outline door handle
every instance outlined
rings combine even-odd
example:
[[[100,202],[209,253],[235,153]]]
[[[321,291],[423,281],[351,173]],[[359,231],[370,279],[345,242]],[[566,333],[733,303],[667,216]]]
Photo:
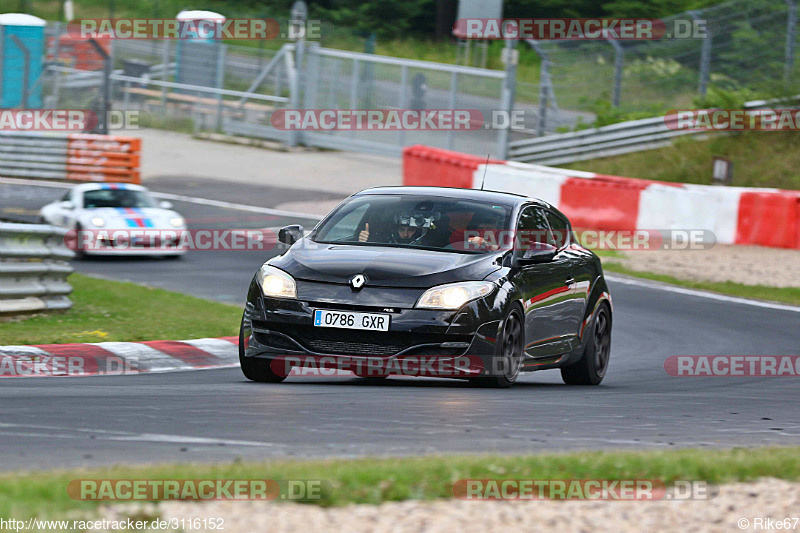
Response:
[[[575,282],[574,278],[570,277],[565,281],[565,285],[569,287],[575,284]]]

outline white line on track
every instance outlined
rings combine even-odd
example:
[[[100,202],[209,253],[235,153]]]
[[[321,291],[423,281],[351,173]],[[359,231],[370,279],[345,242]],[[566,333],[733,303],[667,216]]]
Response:
[[[271,447],[280,445],[267,442],[237,440],[164,434],[142,433],[86,428],[63,427],[59,426],[6,423],[0,423],[0,433],[8,434],[5,429],[42,430],[55,432],[47,436],[65,438],[85,438],[70,433],[88,433],[98,436],[100,440],[132,441],[171,443],[200,444]]]
[[[288,211],[228,202],[166,193],[161,193],[152,191],[152,195],[156,197],[166,199],[216,207],[227,208],[245,211],[291,217],[317,220],[321,220],[323,217],[316,215],[292,211]]]
[[[795,312],[800,313],[800,307],[782,304],[749,299],[724,295],[700,290],[686,288],[650,281],[643,281],[638,279],[609,275],[604,276],[608,281],[662,291],[711,299],[726,302],[765,308]]]
[[[618,283],[679,294],[701,297],[725,302],[800,313],[800,307],[736,297],[648,281],[641,281],[637,279],[605,275],[606,279]],[[311,214],[280,210],[201,198],[170,194],[153,192],[154,196],[161,198],[198,204],[268,214],[317,220],[322,220],[320,216]],[[71,188],[75,184],[71,184],[12,178],[0,178],[0,183],[38,186],[60,188]]]
[[[203,198],[150,191],[154,197],[171,200],[210,206],[233,209],[243,211],[315,220],[321,220],[323,217],[311,214],[236,203]],[[74,187],[75,184],[60,183],[54,182],[46,182],[34,180],[11,178],[0,178],[0,183],[12,185],[31,185],[35,186],[68,189]]]

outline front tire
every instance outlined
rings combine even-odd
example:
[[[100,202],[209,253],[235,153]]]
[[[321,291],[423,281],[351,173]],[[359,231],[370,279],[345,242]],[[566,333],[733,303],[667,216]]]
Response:
[[[241,369],[245,377],[250,380],[255,382],[270,383],[279,383],[285,380],[286,376],[279,375],[274,372],[271,365],[271,361],[252,357],[245,357],[244,338],[244,315],[239,334],[239,357]]]
[[[567,385],[599,385],[604,378],[608,367],[610,356],[611,332],[611,316],[610,311],[606,304],[602,304],[597,313],[592,326],[592,335],[587,341],[580,359],[574,364],[561,368],[562,379]]]
[[[501,368],[498,369],[502,374],[489,377],[473,378],[469,380],[474,384],[482,387],[499,388],[507,388],[515,383],[521,370],[524,348],[524,331],[522,319],[518,309],[513,309],[505,318],[498,338],[496,354],[494,360],[499,362]],[[492,373],[497,369],[492,368]]]

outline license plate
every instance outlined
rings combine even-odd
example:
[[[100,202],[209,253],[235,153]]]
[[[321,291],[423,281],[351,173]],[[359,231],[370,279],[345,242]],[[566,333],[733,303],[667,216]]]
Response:
[[[363,313],[344,311],[322,310],[315,310],[314,315],[314,326],[323,327],[380,331],[388,331],[390,322],[390,315],[383,314]]]

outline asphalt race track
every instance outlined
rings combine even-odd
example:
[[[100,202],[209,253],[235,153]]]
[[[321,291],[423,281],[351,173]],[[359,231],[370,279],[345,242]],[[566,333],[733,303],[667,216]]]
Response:
[[[354,378],[292,378],[279,385],[248,383],[237,369],[117,377],[0,379],[0,453],[5,458],[0,469],[38,469],[84,465],[180,461],[229,461],[240,458],[476,453],[513,453],[586,449],[756,446],[800,444],[800,389],[796,378],[680,378],[667,376],[663,362],[670,355],[800,355],[800,311],[750,305],[610,278],[615,307],[611,366],[603,386],[592,388],[564,386],[557,371],[527,374],[509,390],[476,389],[456,380],[394,378],[381,384]],[[191,252],[180,261],[146,260],[76,260],[77,271],[142,282],[230,302],[241,302],[252,273],[272,252]],[[225,227],[274,227],[289,223],[314,223],[283,215],[265,214],[270,220],[254,219],[254,212],[176,202],[176,208],[191,219],[224,219]],[[0,183],[0,217],[6,209],[33,209],[62,194],[61,190],[27,187],[25,193]],[[215,195],[218,200],[237,201],[242,199]]]

